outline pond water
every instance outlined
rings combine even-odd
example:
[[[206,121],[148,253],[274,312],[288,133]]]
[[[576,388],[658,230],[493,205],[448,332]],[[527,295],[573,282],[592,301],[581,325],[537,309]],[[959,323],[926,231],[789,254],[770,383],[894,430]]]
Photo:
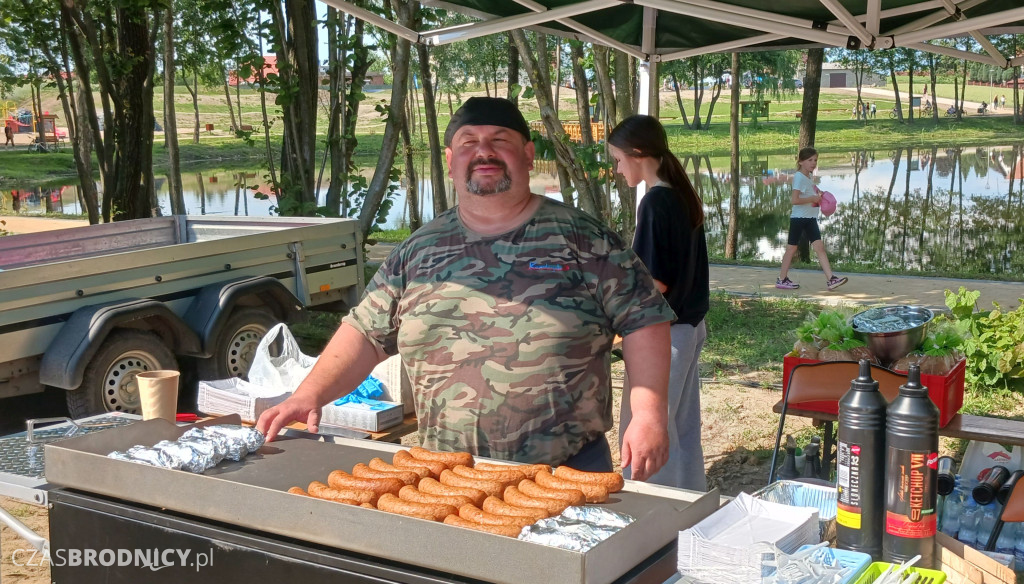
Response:
[[[1024,144],[986,147],[926,148],[821,153],[816,178],[821,189],[833,192],[839,203],[838,212],[820,222],[826,247],[833,262],[849,262],[894,269],[902,267],[956,274],[985,272],[1016,275],[1024,273],[1024,257],[1018,256],[1024,213]],[[790,187],[796,159],[788,153],[742,157],[736,255],[743,260],[780,261],[785,248],[788,226]],[[276,199],[259,193],[269,193],[260,170],[184,173],[183,188],[188,214],[266,216],[275,214]],[[723,256],[729,223],[731,183],[728,158],[683,154],[682,159],[705,203],[709,249],[712,256]],[[76,183],[63,186],[0,191],[0,212],[26,214],[50,212],[83,213]],[[560,199],[557,177],[552,163],[539,161],[531,179],[532,191]],[[393,228],[409,224],[405,185],[400,185],[384,227]],[[419,196],[425,220],[431,218],[432,198],[426,160],[419,170]],[[166,179],[158,178],[158,198],[162,213],[169,213]]]

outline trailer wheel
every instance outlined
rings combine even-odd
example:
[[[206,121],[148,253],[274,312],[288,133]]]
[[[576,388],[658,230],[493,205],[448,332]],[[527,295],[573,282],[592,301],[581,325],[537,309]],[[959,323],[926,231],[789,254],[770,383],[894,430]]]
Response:
[[[141,414],[140,400],[135,378],[136,374],[143,371],[167,369],[178,370],[178,365],[173,353],[155,333],[137,330],[118,330],[110,334],[86,367],[81,385],[76,389],[68,391],[66,397],[68,409],[73,419],[114,411]]]
[[[270,312],[256,308],[240,308],[230,316],[213,342],[212,357],[197,361],[196,368],[200,380],[213,380],[247,376],[258,346],[267,331],[279,322]]]

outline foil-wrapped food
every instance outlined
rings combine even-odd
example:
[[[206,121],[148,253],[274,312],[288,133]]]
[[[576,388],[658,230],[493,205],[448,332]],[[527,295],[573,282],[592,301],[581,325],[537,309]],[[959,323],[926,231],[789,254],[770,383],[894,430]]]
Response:
[[[175,441],[164,440],[151,447],[136,445],[125,451],[114,451],[107,455],[111,458],[177,470],[183,470],[195,473],[201,473],[216,465],[225,459],[239,461],[249,454],[256,452],[263,444],[266,438],[254,428],[237,425],[215,425],[211,426],[192,428]]]
[[[595,506],[570,506],[561,515],[541,520],[524,528],[518,539],[574,551],[585,552],[636,520],[631,516]]]

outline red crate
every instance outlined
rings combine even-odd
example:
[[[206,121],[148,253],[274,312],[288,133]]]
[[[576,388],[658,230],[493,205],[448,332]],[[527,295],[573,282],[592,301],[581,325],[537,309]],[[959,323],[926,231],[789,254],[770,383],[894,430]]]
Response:
[[[947,375],[943,376],[921,374],[921,384],[928,388],[930,398],[940,410],[940,427],[946,426],[958,412],[963,404],[966,359],[962,359]],[[838,401],[813,401],[800,403],[800,409],[820,412],[834,415],[838,415]],[[792,369],[797,365],[808,363],[817,363],[821,361],[789,356],[785,356],[784,361],[784,371],[783,375],[784,387],[788,386],[788,382]]]

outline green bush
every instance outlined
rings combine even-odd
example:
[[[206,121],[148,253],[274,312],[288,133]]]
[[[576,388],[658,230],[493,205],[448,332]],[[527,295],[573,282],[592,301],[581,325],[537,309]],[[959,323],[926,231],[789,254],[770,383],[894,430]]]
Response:
[[[979,311],[976,306],[981,293],[961,287],[956,293],[945,290],[945,301],[952,314],[951,320],[960,324],[969,334],[962,346],[966,358],[966,382],[971,388],[1018,391],[1024,389],[1024,301],[1019,300],[1016,309],[1006,311],[997,303],[993,303],[994,309],[987,311]]]

